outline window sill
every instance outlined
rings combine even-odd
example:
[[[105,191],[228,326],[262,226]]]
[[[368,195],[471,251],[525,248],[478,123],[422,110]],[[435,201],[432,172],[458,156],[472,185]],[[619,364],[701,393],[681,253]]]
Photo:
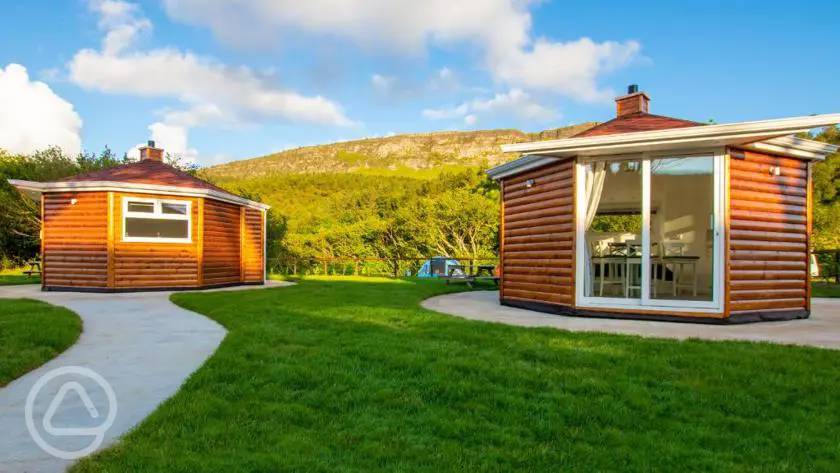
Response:
[[[178,244],[188,244],[193,243],[192,239],[170,238],[155,238],[133,237],[124,237],[121,242],[130,243],[155,243]]]

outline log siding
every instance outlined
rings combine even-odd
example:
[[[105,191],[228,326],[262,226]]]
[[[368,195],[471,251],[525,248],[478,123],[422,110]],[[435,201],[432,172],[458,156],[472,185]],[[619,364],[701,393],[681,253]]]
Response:
[[[502,219],[504,223],[500,245],[503,250],[501,254],[502,278],[500,291],[504,300],[527,303],[532,302],[568,306],[574,306],[574,269],[575,237],[574,224],[575,219],[574,202],[574,159],[568,159],[504,179],[502,183]]]
[[[808,206],[810,178],[808,162],[749,151],[732,149],[729,154],[729,224],[727,282],[729,316],[736,316],[757,312],[803,311],[808,309],[808,254],[810,215]],[[770,171],[775,166],[779,166],[779,176]]]
[[[240,248],[240,207],[232,204],[216,201],[206,200],[204,206],[204,242],[203,269],[204,285],[213,285],[232,284],[241,281]]]
[[[198,221],[198,198],[163,196],[150,196],[146,194],[138,194],[116,193],[113,207],[114,229],[113,257],[114,277],[114,289],[136,288],[198,287],[198,237],[195,226]],[[192,241],[188,243],[167,243],[129,242],[123,241],[123,202],[133,197],[171,199],[191,202]]]
[[[242,249],[242,264],[243,269],[242,280],[245,282],[255,282],[262,281],[264,277],[263,247],[264,249],[263,233],[262,229],[263,225],[263,216],[261,211],[245,208],[244,211],[244,217],[242,238],[243,242]]]
[[[43,287],[53,286],[87,288],[98,287],[106,287],[108,282],[108,196],[106,192],[48,193],[43,195],[42,225]]]
[[[211,199],[178,196],[89,191],[70,193],[45,193],[42,197],[42,231],[43,289],[113,290],[193,288],[244,283],[259,283],[264,281],[264,228],[262,211]],[[123,200],[132,197],[188,201],[191,205],[191,241],[186,243],[160,242],[123,242]]]

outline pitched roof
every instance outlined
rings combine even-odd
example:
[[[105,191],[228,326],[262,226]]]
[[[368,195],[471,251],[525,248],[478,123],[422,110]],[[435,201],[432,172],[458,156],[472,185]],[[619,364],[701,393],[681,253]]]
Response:
[[[581,137],[596,136],[667,129],[691,127],[704,125],[703,123],[641,112],[637,112],[615,118],[595,126],[573,136],[573,138]]]
[[[50,182],[39,182],[14,179],[8,179],[9,183],[37,199],[35,196],[48,192],[121,191],[140,193],[192,196],[209,198],[261,210],[269,210],[270,206],[232,193],[171,166],[155,160],[142,160],[142,161],[77,175]]]
[[[171,186],[213,190],[227,194],[234,195],[227,191],[206,181],[202,180],[162,162],[153,160],[143,160],[138,162],[131,163],[109,168],[76,175],[60,179],[55,182],[83,182],[100,181]]]

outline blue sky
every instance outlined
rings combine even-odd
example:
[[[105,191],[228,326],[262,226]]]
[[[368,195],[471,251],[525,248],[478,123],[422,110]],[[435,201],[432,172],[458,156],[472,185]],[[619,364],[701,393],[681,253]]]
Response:
[[[840,111],[836,82],[840,67],[832,57],[840,4],[815,1],[793,8],[788,2],[646,2],[479,0],[447,1],[309,0],[303,6],[290,0],[171,0],[138,2],[69,0],[9,3],[0,19],[0,64],[8,79],[0,79],[0,130],[0,147],[25,151],[53,139],[64,147],[97,151],[107,145],[120,154],[153,136],[169,148],[205,164],[260,155],[290,147],[387,134],[457,129],[516,128],[533,131],[585,121],[610,119],[614,111],[611,96],[635,82],[652,96],[651,112],[704,121],[727,122]]]

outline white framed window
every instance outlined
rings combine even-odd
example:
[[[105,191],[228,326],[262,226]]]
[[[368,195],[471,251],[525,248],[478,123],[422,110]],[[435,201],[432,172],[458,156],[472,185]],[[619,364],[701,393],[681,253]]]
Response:
[[[191,202],[183,200],[157,199],[130,197],[123,197],[123,241],[130,242],[169,243],[191,243]]]

